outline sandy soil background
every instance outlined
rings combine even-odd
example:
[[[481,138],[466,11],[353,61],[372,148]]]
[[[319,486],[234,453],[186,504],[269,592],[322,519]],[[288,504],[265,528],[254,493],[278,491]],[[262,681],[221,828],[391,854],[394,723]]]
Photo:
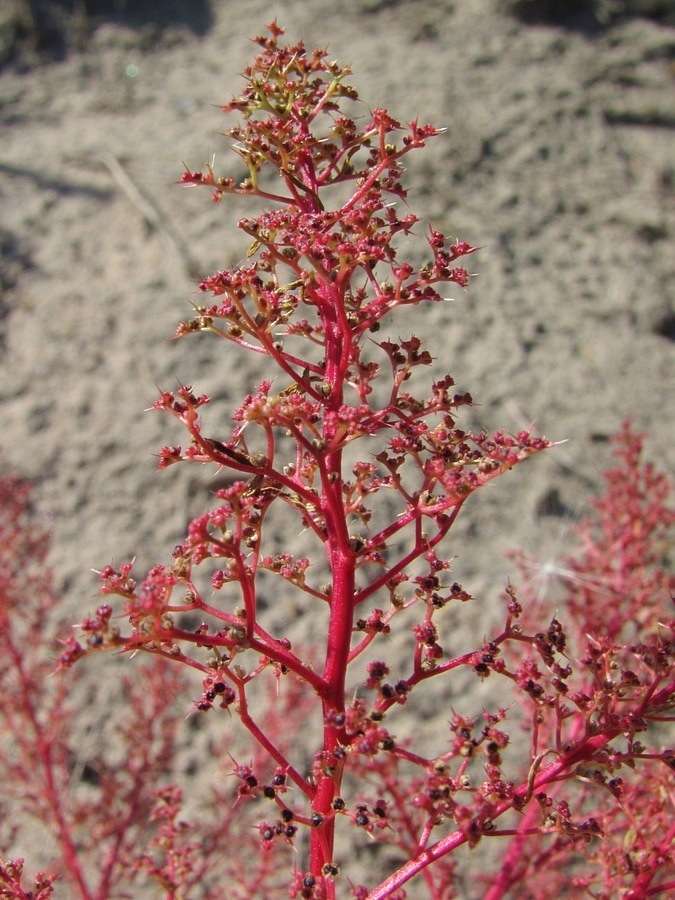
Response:
[[[648,453],[660,466],[675,473],[672,396],[675,367],[675,3],[583,3],[507,3],[496,0],[310,0],[91,5],[92,14],[61,12],[40,42],[19,31],[0,77],[0,322],[1,469],[18,471],[37,483],[37,509],[53,532],[52,560],[64,603],[63,621],[76,620],[95,603],[93,569],[137,555],[139,569],[167,560],[189,517],[209,503],[209,473],[185,465],[157,473],[152,453],[183,438],[171,419],[146,411],[162,388],[190,382],[222,402],[222,414],[264,376],[264,361],[244,359],[206,336],[169,343],[178,321],[188,315],[197,277],[240,261],[250,242],[233,227],[239,208],[211,205],[207,193],[178,188],[183,162],[197,170],[214,154],[220,174],[237,174],[236,159],[219,133],[229,125],[217,107],[239,89],[238,73],[254,53],[248,39],[276,15],[291,39],[329,47],[332,55],[351,64],[365,110],[385,104],[398,119],[421,118],[449,129],[409,162],[410,207],[436,227],[484,248],[470,260],[478,276],[455,303],[399,319],[398,330],[428,336],[438,372],[448,370],[479,404],[466,414],[466,426],[519,430],[533,422],[538,432],[567,443],[477,495],[452,546],[456,577],[482,598],[481,623],[514,567],[504,554],[518,548],[540,555],[543,580],[569,543],[569,527],[583,511],[609,461],[607,440],[627,415],[649,434]],[[409,255],[419,260],[422,244],[412,241]]]

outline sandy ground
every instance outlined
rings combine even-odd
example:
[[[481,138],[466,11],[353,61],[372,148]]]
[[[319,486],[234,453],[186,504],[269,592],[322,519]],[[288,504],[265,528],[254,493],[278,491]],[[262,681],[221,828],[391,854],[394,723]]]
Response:
[[[675,29],[665,21],[637,15],[599,25],[583,12],[558,21],[520,20],[500,0],[310,0],[225,2],[157,4],[140,25],[122,10],[93,19],[89,39],[56,61],[24,55],[23,64],[6,67],[0,78],[0,239],[2,243],[0,367],[1,465],[37,481],[38,510],[54,532],[52,559],[64,604],[63,620],[76,620],[95,602],[92,569],[137,555],[139,569],[168,558],[186,523],[209,502],[209,475],[188,465],[157,473],[152,454],[183,437],[168,418],[146,411],[162,389],[189,382],[223,402],[223,413],[266,374],[262,360],[246,360],[207,337],[169,342],[194,297],[196,278],[241,260],[249,243],[233,226],[238,210],[210,204],[207,194],[178,188],[183,161],[196,170],[215,154],[220,173],[236,173],[236,161],[220,133],[228,124],[217,107],[239,89],[238,73],[253,54],[248,38],[276,16],[291,39],[328,47],[334,56],[350,64],[365,108],[386,105],[397,118],[429,120],[449,130],[409,163],[410,207],[436,227],[484,248],[470,260],[477,277],[456,302],[399,320],[398,331],[428,336],[438,372],[447,370],[479,403],[465,416],[467,425],[515,431],[527,426],[565,444],[477,495],[449,552],[457,555],[456,576],[488,605],[514,569],[504,554],[519,547],[538,555],[549,569],[567,545],[569,526],[584,510],[609,460],[607,440],[627,415],[649,434],[649,454],[658,464],[675,473],[672,396],[675,367]],[[419,259],[420,239],[409,250]]]

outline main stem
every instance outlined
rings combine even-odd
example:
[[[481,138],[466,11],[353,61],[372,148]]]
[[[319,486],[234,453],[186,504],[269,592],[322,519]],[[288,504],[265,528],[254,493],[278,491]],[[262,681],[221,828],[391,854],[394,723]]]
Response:
[[[322,505],[326,526],[326,549],[332,577],[329,624],[326,645],[322,699],[323,733],[322,755],[317,770],[317,784],[313,807],[317,824],[312,829],[310,849],[310,871],[315,877],[321,875],[324,864],[333,862],[335,818],[332,806],[334,798],[339,795],[342,778],[341,750],[346,742],[344,725],[346,676],[353,624],[356,558],[351,546],[344,509],[342,489],[342,451],[337,449],[326,453],[322,480]],[[343,403],[343,390],[352,350],[351,337],[344,312],[344,293],[339,279],[320,290],[321,302],[320,314],[323,321],[325,340],[325,379],[331,390],[326,406],[337,411]],[[329,448],[335,437],[332,427],[325,423],[322,436]],[[333,882],[327,881],[329,892]]]
[[[333,799],[339,795],[343,768],[339,759],[341,749],[344,745],[345,684],[352,629],[354,586],[354,562],[339,549],[332,552],[333,588],[326,658],[323,677],[326,688],[322,700],[323,730],[322,759],[317,769],[317,787],[313,805],[313,814],[321,816],[320,824],[313,828],[311,836],[310,859],[310,870],[313,875],[320,875],[324,864],[333,862],[335,818],[332,808]]]

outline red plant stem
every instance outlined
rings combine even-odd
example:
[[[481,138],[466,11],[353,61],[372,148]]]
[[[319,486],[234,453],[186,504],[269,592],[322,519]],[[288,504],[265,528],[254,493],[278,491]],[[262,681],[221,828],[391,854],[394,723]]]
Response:
[[[499,900],[518,878],[517,871],[517,865],[527,845],[527,836],[531,832],[533,823],[540,813],[538,807],[530,804],[523,814],[523,818],[518,828],[514,839],[510,844],[499,873],[485,896],[485,900]],[[568,740],[575,741],[580,738],[580,731],[583,726],[581,719],[577,719],[568,736]],[[528,789],[528,793],[532,793],[533,787]],[[556,744],[560,745],[559,739]]]
[[[468,841],[466,835],[460,831],[457,831],[423,851],[416,856],[383,881],[372,891],[367,896],[367,900],[386,900],[394,890],[404,884],[414,876],[422,871],[430,864]]]
[[[328,763],[344,741],[344,723],[335,717],[345,713],[345,684],[353,620],[355,572],[354,561],[348,547],[338,545],[331,549],[331,562],[333,585],[325,667],[323,672],[324,690],[322,698],[323,728],[323,752]],[[342,767],[329,765],[318,775],[316,793],[313,804],[313,812],[322,816],[324,821],[321,826],[312,830],[310,853],[310,872],[316,876],[320,874],[324,864],[332,861],[335,827],[335,817],[331,815],[331,804],[340,789]]]
[[[392,891],[404,884],[432,863],[468,841],[468,836],[462,831],[455,831],[411,859],[378,885],[376,889],[367,895],[367,900],[385,900]],[[530,799],[534,791],[557,781],[559,777],[577,763],[590,758],[619,734],[621,730],[613,730],[592,736],[568,754],[560,757],[544,769],[533,779],[529,778],[515,791],[515,795],[521,799]],[[492,818],[495,820],[513,807],[513,800],[498,805]]]
[[[356,606],[383,587],[393,577],[404,570],[416,559],[428,550],[433,548],[442,541],[457,517],[464,501],[461,502],[453,510],[442,522],[436,535],[432,539],[427,538],[422,545],[421,516],[415,517],[416,539],[413,549],[377,578],[372,580],[366,587],[359,592],[355,599]],[[376,537],[379,541],[380,534]]]
[[[653,889],[649,889],[649,885],[656,875],[656,865],[645,869],[636,879],[633,883],[630,896],[636,898],[651,896],[661,893],[668,889],[669,885],[665,884],[655,885]],[[666,857],[671,851],[675,837],[675,824],[671,825],[659,847],[659,852],[658,856]],[[669,886],[673,886],[674,882]]]
[[[529,804],[522,821],[515,833],[513,840],[509,843],[508,852],[497,877],[486,892],[484,900],[499,900],[512,885],[514,879],[518,879],[517,870],[518,864],[527,845],[527,838],[532,832],[533,824],[540,815],[540,809],[533,804]]]
[[[313,813],[322,817],[320,824],[312,829],[310,847],[310,871],[315,877],[321,875],[323,865],[332,861],[335,831],[335,817],[332,813],[332,801],[340,790],[342,766],[334,764],[336,751],[346,742],[343,719],[345,707],[345,685],[353,625],[355,589],[356,557],[350,546],[342,495],[342,454],[339,449],[326,454],[322,477],[322,505],[326,522],[326,547],[332,578],[329,621],[324,668],[322,678],[323,752],[326,763],[318,772],[316,793],[313,804]],[[343,388],[352,350],[349,326],[346,320],[340,285],[336,284],[326,288],[320,299],[326,346],[326,381],[331,387],[329,405],[336,411],[343,403]],[[334,436],[334,427],[325,426],[323,438],[329,446]]]
[[[406,801],[405,792],[400,789],[400,785],[395,776],[383,774],[383,783],[394,802],[400,816],[402,825],[409,838],[410,855],[414,855],[424,849],[429,833],[434,826],[429,818],[420,837],[417,827],[409,806]],[[434,877],[431,871],[424,869],[421,873],[425,880],[431,897],[436,896],[434,892]],[[399,753],[399,758],[415,758],[412,754]]]
[[[249,732],[286,773],[301,791],[311,799],[313,792],[306,779],[303,778],[265,734],[250,715],[244,685],[239,686],[239,707],[238,714],[243,725]]]
[[[656,896],[657,894],[664,893],[670,891],[675,891],[675,880],[670,881],[662,883],[655,886],[646,891],[646,896],[649,897]]]
[[[51,746],[44,737],[39,740],[38,751],[44,772],[46,797],[57,825],[58,836],[66,869],[77,886],[81,897],[87,900],[93,896],[90,892],[85,881],[80,865],[77,850],[64,814],[64,809],[68,806],[59,795],[55,782],[53,761],[51,757]]]
[[[106,856],[106,860],[99,867],[99,879],[97,893],[98,900],[105,900],[111,896],[111,890],[112,878],[115,866],[119,863],[120,853],[123,849],[125,838],[133,827],[140,821],[140,805],[143,795],[142,789],[143,783],[147,777],[147,771],[142,767],[134,773],[134,789],[129,792],[130,800],[125,815],[116,828],[114,841]]]
[[[321,677],[302,662],[281,643],[256,626],[256,632],[262,632],[262,638],[256,637],[247,642],[247,647],[284,666],[313,687],[317,692],[321,692],[323,685]],[[213,635],[199,636],[178,628],[174,627],[166,633],[166,639],[170,641],[180,640],[187,643],[198,644],[214,648],[236,649],[238,645],[229,638]],[[143,644],[143,639],[139,638],[135,641],[120,637],[118,647],[132,651]],[[182,661],[201,672],[206,672],[206,667],[187,658]],[[221,619],[238,623],[238,618],[219,615]],[[210,612],[212,607],[202,603],[198,608]],[[162,653],[159,654],[171,659],[170,654]]]
[[[94,896],[89,890],[84,877],[70,827],[65,815],[67,804],[58,789],[55,776],[56,763],[53,758],[53,741],[44,731],[31,698],[40,695],[32,678],[25,670],[22,654],[17,650],[11,640],[7,640],[5,646],[11,656],[22,686],[22,698],[23,710],[27,717],[33,733],[33,749],[41,766],[44,794],[48,807],[54,820],[65,868],[78,890],[82,900],[93,900]]]

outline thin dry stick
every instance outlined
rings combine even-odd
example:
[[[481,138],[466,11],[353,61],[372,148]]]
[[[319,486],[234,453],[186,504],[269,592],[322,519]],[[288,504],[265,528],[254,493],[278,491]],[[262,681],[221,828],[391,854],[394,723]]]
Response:
[[[198,276],[198,268],[189,251],[183,242],[169,225],[159,209],[145,196],[126,171],[119,160],[112,153],[106,152],[98,157],[109,171],[125,195],[141,215],[150,228],[157,231],[179,258],[186,274],[190,279]]]

